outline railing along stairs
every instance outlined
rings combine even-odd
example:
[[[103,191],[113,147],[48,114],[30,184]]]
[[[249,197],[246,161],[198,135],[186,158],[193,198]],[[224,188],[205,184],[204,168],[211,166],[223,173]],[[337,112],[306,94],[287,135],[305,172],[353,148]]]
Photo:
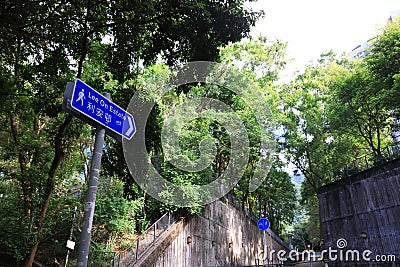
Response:
[[[180,217],[179,215],[170,213],[166,213],[139,236],[135,240],[130,248],[115,255],[113,262],[113,267],[122,267],[131,266],[145,253],[148,248],[158,240],[160,236],[172,226]]]

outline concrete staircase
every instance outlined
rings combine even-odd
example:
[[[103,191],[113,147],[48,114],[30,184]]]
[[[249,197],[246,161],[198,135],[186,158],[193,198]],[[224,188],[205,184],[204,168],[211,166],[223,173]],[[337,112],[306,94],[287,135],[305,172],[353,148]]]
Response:
[[[125,251],[115,255],[112,267],[119,267],[142,266],[142,262],[146,261],[146,257],[147,258],[154,253],[155,248],[159,247],[159,245],[164,243],[166,239],[174,233],[179,230],[179,225],[183,224],[183,219],[180,214],[176,214],[166,213],[158,220],[153,224],[136,239],[131,247]]]

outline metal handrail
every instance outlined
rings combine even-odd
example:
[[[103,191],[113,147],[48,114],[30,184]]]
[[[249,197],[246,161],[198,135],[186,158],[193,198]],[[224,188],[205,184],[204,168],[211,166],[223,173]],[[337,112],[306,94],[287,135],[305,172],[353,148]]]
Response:
[[[326,171],[327,175],[324,177],[328,179],[322,182],[320,182],[320,186],[322,186],[353,175],[360,172],[364,171],[373,167],[390,161],[396,159],[400,158],[400,147],[386,147],[381,150],[381,154],[379,157],[372,153],[366,154],[362,156],[356,158],[349,164],[347,164],[335,170]]]
[[[130,266],[138,260],[147,250],[153,244],[159,239],[159,237],[177,221],[179,217],[171,213],[166,213],[154,223],[149,227],[139,236],[134,240],[132,246],[126,250],[115,255],[112,267],[121,267]]]

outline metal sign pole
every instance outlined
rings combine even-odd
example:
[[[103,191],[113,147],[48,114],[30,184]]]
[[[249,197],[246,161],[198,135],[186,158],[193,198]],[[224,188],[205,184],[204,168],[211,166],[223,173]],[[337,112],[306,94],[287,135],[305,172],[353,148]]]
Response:
[[[95,143],[90,173],[88,188],[86,199],[86,203],[84,211],[83,227],[80,236],[78,255],[77,267],[87,267],[88,263],[88,260],[90,244],[92,226],[93,218],[95,207],[96,196],[101,163],[102,153],[104,144],[105,134],[105,129],[102,125],[98,125],[96,131]],[[109,95],[106,96],[109,98]]]
[[[64,267],[67,267],[68,265],[69,256],[71,249],[72,251],[75,244],[76,243],[73,243],[72,248],[68,246],[69,245],[68,242],[72,242],[74,226],[76,218],[76,215],[77,207],[76,205],[74,210],[73,217],[70,233],[69,240],[67,241],[67,253]]]
[[[266,230],[263,231],[264,245],[264,266],[268,266],[268,256],[267,245]]]
[[[270,223],[267,218],[260,218],[258,221],[258,225],[259,229],[263,231],[264,255],[263,259],[264,263],[263,265],[265,266],[269,266],[268,252],[267,249],[267,241],[266,232],[270,225]]]
[[[80,237],[80,241],[78,255],[77,267],[87,267],[89,253],[91,233],[95,204],[102,153],[104,142],[105,134],[110,135],[118,141],[122,141],[122,137],[126,139],[131,140],[136,131],[135,122],[133,116],[114,103],[110,101],[110,94],[102,95],[79,79],[76,79],[75,84],[69,82],[64,93],[64,98],[62,106],[63,110],[75,116],[91,125],[97,129],[94,150],[92,160],[84,213],[83,224],[83,228]]]

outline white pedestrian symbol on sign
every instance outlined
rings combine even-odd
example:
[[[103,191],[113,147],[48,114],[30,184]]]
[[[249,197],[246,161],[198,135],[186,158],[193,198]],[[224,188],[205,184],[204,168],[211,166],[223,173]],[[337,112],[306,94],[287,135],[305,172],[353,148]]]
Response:
[[[84,104],[84,97],[85,99],[84,93],[84,89],[83,89],[79,92],[78,97],[76,100],[76,102],[78,101],[82,101],[81,102],[82,107]]]
[[[114,136],[119,139],[119,135],[128,140],[132,138],[136,131],[135,122],[133,116],[114,103],[110,101],[107,97],[102,95],[98,92],[80,80],[78,78],[75,83],[75,87],[67,89],[70,90],[72,89],[70,101],[70,105],[74,111],[81,113],[87,116],[82,120],[89,121],[89,124],[96,126],[99,124],[107,128],[118,136]],[[122,122],[128,117],[126,125]],[[64,103],[68,105],[68,102]]]

